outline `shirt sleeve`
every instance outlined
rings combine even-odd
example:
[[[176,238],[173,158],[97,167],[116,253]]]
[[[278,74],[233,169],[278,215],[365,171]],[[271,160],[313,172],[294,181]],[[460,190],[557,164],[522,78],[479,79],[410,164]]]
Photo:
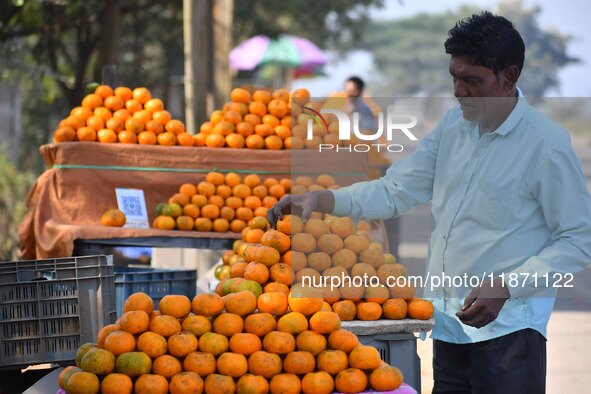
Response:
[[[392,164],[384,176],[377,180],[357,183],[347,187],[332,191],[335,199],[333,214],[339,216],[347,216],[357,219],[387,219],[398,215],[420,204],[430,201],[433,193],[433,182],[442,131],[445,127],[446,116],[429,135],[422,139],[415,151],[410,156]]]
[[[537,168],[530,189],[540,204],[547,226],[552,232],[550,243],[535,256],[528,258],[524,263],[505,275],[505,282],[509,287],[512,298],[529,296],[552,286],[556,279],[552,274],[573,274],[585,268],[591,261],[591,200],[584,175],[578,160],[570,146],[555,150]],[[518,274],[512,276],[518,281],[510,281],[511,274]],[[550,280],[546,283],[546,276]]]

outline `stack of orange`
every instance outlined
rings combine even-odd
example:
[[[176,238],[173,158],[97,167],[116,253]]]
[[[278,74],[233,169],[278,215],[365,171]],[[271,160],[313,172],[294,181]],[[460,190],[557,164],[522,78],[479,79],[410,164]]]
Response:
[[[191,301],[185,296],[167,295],[160,301],[157,312],[150,297],[143,293],[132,294],[125,302],[124,313],[117,322],[101,329],[95,343],[81,345],[77,354],[77,366],[68,367],[59,375],[58,384],[70,394],[116,393],[121,394],[140,393],[168,394],[200,393],[215,394],[238,393],[284,393],[329,394],[334,391],[351,393],[362,392],[371,387],[374,391],[391,391],[402,385],[403,377],[400,371],[381,360],[378,350],[374,347],[361,345],[356,335],[341,328],[341,322],[337,314],[331,311],[317,294],[299,289],[289,294],[271,291],[257,296],[246,290],[221,297],[215,294],[199,294]]]
[[[316,212],[304,224],[299,216],[289,215],[277,223],[277,229],[270,229],[246,227],[242,232],[242,239],[235,242],[233,250],[224,252],[222,264],[216,267],[216,277],[221,280],[218,290],[223,295],[238,287],[252,289],[258,287],[249,282],[257,282],[261,289],[273,288],[287,291],[295,282],[311,286],[303,278],[314,278],[315,283],[328,284],[324,286],[313,285],[323,289],[324,298],[343,321],[354,320],[403,319],[407,317],[424,320],[428,319],[433,315],[434,309],[430,301],[414,298],[414,289],[407,279],[408,275],[405,265],[398,263],[392,254],[383,252],[381,244],[371,241],[369,223],[361,221],[356,225],[350,218],[333,216]],[[330,175],[322,174],[314,180],[309,177],[297,177],[291,189],[292,195],[314,190],[339,188]],[[331,277],[344,277],[367,277],[368,286],[344,286],[330,289]]]
[[[152,97],[150,91],[144,87],[140,87],[133,89],[126,87],[118,87],[114,90],[106,84],[96,87],[95,92],[84,97],[80,106],[73,108],[69,116],[59,122],[59,127],[54,133],[54,142],[84,141],[89,142],[140,144],[174,146],[172,145],[194,146],[194,140],[192,135],[186,132],[183,122],[172,118],[170,113],[165,110],[162,100]]]
[[[181,185],[179,192],[171,196],[166,204],[159,204],[157,211],[158,216],[153,223],[154,228],[169,230],[188,230],[224,232],[228,231],[239,233],[246,227],[253,228],[266,229],[268,224],[266,218],[267,210],[273,206],[278,200],[291,191],[292,182],[289,178],[278,179],[270,177],[263,180],[256,174],[250,174],[244,177],[234,172],[223,174],[219,172],[211,172],[206,175],[205,179],[195,185],[189,183]]]
[[[196,146],[260,149],[280,150],[285,149],[300,149],[304,147],[304,137],[293,137],[292,130],[292,116],[296,117],[301,114],[301,105],[308,103],[311,94],[305,89],[299,89],[290,94],[286,89],[281,89],[271,92],[264,90],[257,90],[251,94],[247,89],[237,88],[231,91],[231,101],[225,104],[221,110],[217,110],[212,113],[209,121],[204,122],[200,128],[200,133],[195,136]],[[308,119],[306,114],[302,120]]]

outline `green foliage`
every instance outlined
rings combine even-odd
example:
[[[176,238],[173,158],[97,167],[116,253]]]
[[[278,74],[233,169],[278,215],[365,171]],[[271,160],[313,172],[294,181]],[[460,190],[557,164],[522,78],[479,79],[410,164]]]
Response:
[[[356,42],[360,39],[365,28],[369,21],[369,7],[383,7],[384,0],[300,0],[296,1],[274,0],[241,0],[234,2],[234,28],[233,35],[234,43],[237,44],[255,35],[264,35],[275,38],[281,34],[291,34],[307,38],[322,47],[334,46],[345,40],[351,40]]]
[[[446,95],[452,94],[452,84],[448,73],[449,55],[445,54],[443,45],[448,31],[460,19],[482,10],[469,7],[463,7],[456,11],[439,14],[421,14],[404,20],[375,22],[369,26],[361,47],[373,53],[376,66],[384,79],[374,90],[375,95],[408,95],[421,94],[429,96]],[[512,21],[521,34],[526,45],[526,59],[524,68],[518,84],[528,96],[542,96],[547,90],[558,86],[557,76],[559,69],[578,60],[567,55],[566,50],[571,38],[554,31],[543,31],[537,21],[540,8],[525,9],[520,2],[503,3],[497,12]]]
[[[0,261],[16,260],[19,256],[19,240],[17,231],[18,225],[22,219],[26,211],[26,201],[25,197],[32,183],[33,177],[28,173],[18,172],[15,168],[6,158],[4,154],[0,153]]]

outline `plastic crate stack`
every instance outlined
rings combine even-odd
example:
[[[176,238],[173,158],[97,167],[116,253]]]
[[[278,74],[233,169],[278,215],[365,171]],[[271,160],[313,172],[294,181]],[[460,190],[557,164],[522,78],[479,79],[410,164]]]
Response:
[[[77,348],[85,342],[93,342],[100,328],[115,321],[116,317],[115,299],[114,268],[111,256],[88,256],[70,258],[8,262],[0,263],[0,369],[13,369],[29,365],[54,362],[59,363],[75,360]]]

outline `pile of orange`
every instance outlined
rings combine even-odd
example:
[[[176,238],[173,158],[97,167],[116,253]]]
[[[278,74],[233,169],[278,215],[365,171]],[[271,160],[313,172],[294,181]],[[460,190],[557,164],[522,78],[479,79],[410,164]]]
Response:
[[[371,241],[369,224],[363,220],[356,224],[350,218],[325,215],[315,212],[305,224],[297,215],[287,215],[278,222],[276,230],[247,227],[242,231],[242,239],[235,242],[233,250],[225,252],[222,257],[222,263],[216,269],[216,275],[221,281],[217,291],[223,295],[240,286],[251,290],[258,287],[251,282],[255,282],[263,289],[272,288],[287,292],[294,283],[322,288],[324,299],[340,317],[342,321],[353,320],[403,319],[407,317],[424,320],[431,318],[435,309],[430,301],[414,297],[414,291],[405,266],[397,262],[392,254],[383,252],[381,244]],[[291,189],[292,195],[314,190],[338,188],[331,175],[322,174],[314,180],[309,177],[297,177]],[[347,283],[337,288],[330,287],[331,277],[368,278],[362,286]]]
[[[278,200],[291,191],[292,181],[287,178],[279,179],[271,177],[263,179],[258,174],[250,174],[243,177],[233,172],[223,174],[219,172],[209,172],[204,179],[196,184],[189,183],[181,185],[177,193],[171,196],[167,203],[158,204],[157,215],[152,227],[165,230],[206,231],[225,232],[229,231],[239,233],[248,228],[266,229],[268,225],[266,217],[267,212]]]
[[[162,298],[156,311],[150,297],[143,293],[134,293],[124,303],[124,313],[115,323],[101,328],[96,343],[82,344],[77,353],[76,366],[69,366],[59,375],[58,384],[69,394],[115,393],[119,394],[142,393],[167,394],[201,393],[214,394],[239,393],[282,393],[329,394],[334,391],[352,393],[368,390],[391,391],[402,385],[403,377],[400,371],[381,360],[378,350],[374,347],[361,345],[356,335],[341,328],[341,320],[317,294],[300,289],[291,293],[268,291],[257,296],[248,290],[232,293],[224,297],[214,294],[199,294],[191,301],[186,296],[168,295]]]
[[[89,94],[82,100],[81,105],[72,109],[69,116],[61,120],[58,128],[54,133],[54,142],[68,142],[73,141],[157,145],[174,146],[172,145],[195,146],[194,136],[186,132],[183,122],[172,118],[171,114],[165,110],[162,100],[152,97],[150,91],[144,87],[140,87],[133,89],[126,87],[118,87],[114,89],[106,85],[101,85],[96,88],[94,93]]]
[[[317,148],[329,131],[324,125],[314,124],[314,139],[307,141],[306,136],[307,124],[310,116],[303,112],[303,107],[307,106],[320,111],[321,105],[310,101],[310,92],[305,89],[298,89],[291,93],[284,89],[272,91],[258,90],[252,92],[243,88],[234,88],[231,93],[231,101],[226,103],[223,108],[212,112],[209,120],[200,125],[200,131],[195,137],[196,145],[217,148],[221,147],[276,150],[289,149]],[[338,137],[338,128],[332,127],[332,136],[326,140],[331,141]]]

